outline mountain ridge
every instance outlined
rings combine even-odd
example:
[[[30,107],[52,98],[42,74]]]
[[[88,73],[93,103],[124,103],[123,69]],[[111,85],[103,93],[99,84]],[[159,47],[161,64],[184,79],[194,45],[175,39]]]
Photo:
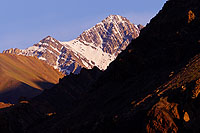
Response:
[[[127,47],[131,40],[137,38],[142,27],[140,24],[139,26],[132,24],[127,18],[117,15],[110,15],[105,19],[91,28],[83,32],[80,36],[73,40],[68,42],[61,42],[57,40],[50,36],[48,36],[42,40],[38,43],[24,50],[17,49],[11,49],[3,51],[3,53],[9,53],[28,56],[37,56],[40,60],[44,60],[48,64],[61,71],[67,74],[72,73],[70,72],[79,73],[82,67],[90,69],[96,66],[101,70],[105,70],[110,63],[114,60],[119,53]]]

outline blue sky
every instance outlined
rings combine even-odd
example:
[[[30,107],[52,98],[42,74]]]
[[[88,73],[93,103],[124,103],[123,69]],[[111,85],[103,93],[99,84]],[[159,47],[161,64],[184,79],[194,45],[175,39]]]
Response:
[[[123,16],[127,18],[132,22],[136,24],[141,24],[145,25],[160,10],[166,1],[167,0],[97,0],[33,0],[0,0],[0,52],[6,49],[11,48],[19,48],[23,49],[33,45],[34,44],[39,42],[40,40],[49,35],[61,41],[68,41],[74,39],[79,35],[85,30],[93,26],[111,14],[119,15]]]

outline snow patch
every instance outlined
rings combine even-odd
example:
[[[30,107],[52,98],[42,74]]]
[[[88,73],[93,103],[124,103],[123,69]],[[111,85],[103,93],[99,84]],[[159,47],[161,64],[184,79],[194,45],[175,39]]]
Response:
[[[117,57],[114,55],[108,54],[110,53],[103,52],[103,51],[100,47],[96,47],[96,49],[92,48],[91,46],[95,47],[94,46],[93,43],[81,42],[78,40],[77,39],[67,42],[62,42],[60,43],[67,47],[69,48],[69,46],[72,50],[73,51],[82,55],[90,62],[94,62],[96,66],[99,66],[99,69],[104,70],[105,70],[110,63],[112,61]],[[83,61],[82,63],[87,67],[89,66],[85,64],[87,63]],[[89,65],[95,66],[92,63]],[[85,45],[86,44],[88,45]],[[105,56],[102,56],[103,55]]]
[[[56,48],[50,45],[51,48],[61,54],[61,52]]]
[[[46,61],[46,58],[42,57],[39,57],[38,59]]]

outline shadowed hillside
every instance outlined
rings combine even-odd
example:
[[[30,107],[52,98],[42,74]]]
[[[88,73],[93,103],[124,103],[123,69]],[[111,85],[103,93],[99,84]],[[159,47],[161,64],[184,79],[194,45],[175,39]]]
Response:
[[[16,102],[20,96],[24,96],[29,98],[37,95],[41,93],[42,90],[47,89],[51,87],[55,84],[58,83],[58,79],[62,77],[61,73],[44,63],[44,62],[37,59],[33,57],[28,57],[20,56],[9,54],[0,54],[0,74],[1,72],[0,79],[0,101],[7,102]]]

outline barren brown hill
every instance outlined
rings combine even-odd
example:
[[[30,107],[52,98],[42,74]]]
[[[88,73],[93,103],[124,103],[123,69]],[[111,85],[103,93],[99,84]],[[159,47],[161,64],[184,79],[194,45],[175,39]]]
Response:
[[[38,95],[43,90],[48,88],[57,83],[60,77],[61,79],[62,75],[62,74],[56,70],[52,67],[51,67],[44,62],[34,57],[30,57],[20,56],[12,54],[0,54],[0,101],[3,102],[15,102],[17,101],[19,97],[23,96],[24,97],[30,97]]]

